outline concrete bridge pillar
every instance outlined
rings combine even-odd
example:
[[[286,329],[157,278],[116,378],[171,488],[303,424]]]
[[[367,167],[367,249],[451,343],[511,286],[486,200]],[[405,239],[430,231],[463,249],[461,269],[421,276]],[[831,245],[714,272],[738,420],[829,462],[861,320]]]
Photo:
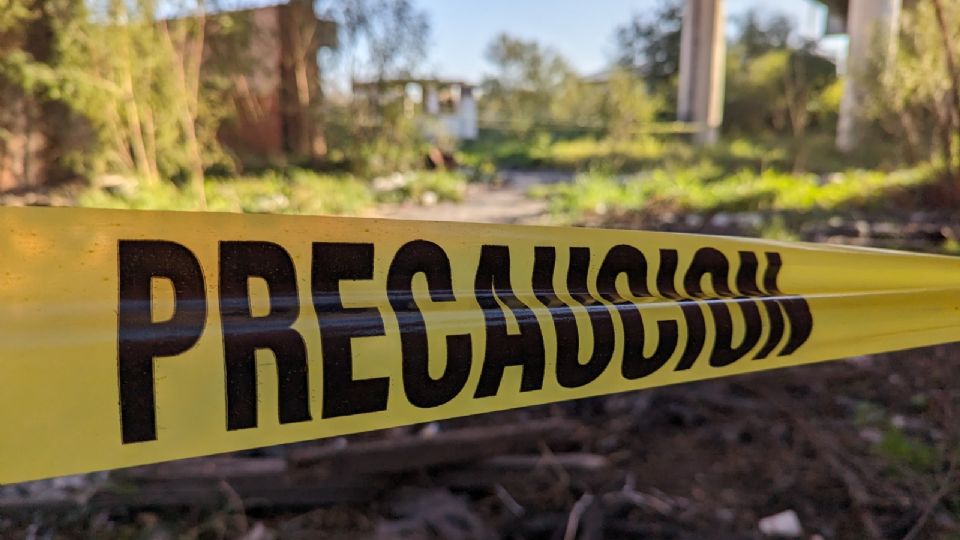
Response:
[[[687,0],[684,7],[679,70],[678,121],[698,123],[699,127],[693,141],[698,144],[711,144],[716,142],[722,122],[724,93],[726,44],[724,0]]]

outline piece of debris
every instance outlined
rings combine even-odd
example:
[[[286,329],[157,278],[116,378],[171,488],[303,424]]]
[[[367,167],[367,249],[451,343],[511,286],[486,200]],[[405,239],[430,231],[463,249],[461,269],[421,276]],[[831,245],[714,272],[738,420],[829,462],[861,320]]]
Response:
[[[802,527],[797,514],[792,510],[787,510],[776,514],[762,518],[759,522],[759,528],[762,533],[767,536],[785,538],[796,538],[802,536]]]
[[[377,526],[375,539],[384,539],[403,538],[413,540],[429,540],[451,538],[458,538],[466,540],[492,540],[498,536],[478,515],[473,512],[463,498],[454,495],[446,489],[418,490],[401,490],[389,505],[392,514],[396,515],[397,519],[384,519]]]
[[[406,176],[399,172],[394,173],[387,176],[376,177],[372,180],[371,185],[374,191],[380,193],[394,191],[403,188],[409,183],[409,180]]]

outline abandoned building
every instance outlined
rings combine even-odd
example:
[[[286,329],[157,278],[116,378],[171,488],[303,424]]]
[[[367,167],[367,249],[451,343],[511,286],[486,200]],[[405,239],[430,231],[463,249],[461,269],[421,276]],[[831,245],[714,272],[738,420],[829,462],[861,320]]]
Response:
[[[478,121],[477,102],[474,86],[464,81],[433,78],[397,78],[392,79],[369,81],[354,81],[352,85],[353,94],[356,99],[370,101],[379,100],[381,105],[386,102],[397,101],[401,102],[405,114],[411,118],[417,118],[421,132],[429,140],[435,142],[439,139],[450,138],[457,140],[472,140],[478,137]],[[369,123],[378,123],[377,117],[364,120]]]
[[[251,56],[257,60],[248,66],[248,72],[236,74],[234,93],[237,114],[232,121],[221,129],[221,141],[242,160],[270,161],[285,156],[314,159],[326,154],[326,144],[316,116],[322,97],[320,69],[317,59],[320,48],[337,46],[337,28],[335,22],[317,18],[310,0],[292,0],[285,4],[233,12],[237,16],[247,18],[253,29],[249,44]]]

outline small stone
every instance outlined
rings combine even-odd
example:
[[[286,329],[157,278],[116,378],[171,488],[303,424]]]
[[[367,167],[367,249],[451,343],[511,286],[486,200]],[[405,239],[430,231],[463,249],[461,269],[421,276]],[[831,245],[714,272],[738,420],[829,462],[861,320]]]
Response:
[[[879,444],[883,439],[883,434],[881,430],[874,428],[865,428],[859,431],[860,437],[870,443],[875,444]]]
[[[715,227],[724,228],[729,226],[733,222],[732,217],[728,214],[720,212],[714,215],[711,220],[711,225]]]
[[[409,182],[408,178],[401,173],[397,172],[390,175],[374,178],[371,184],[374,191],[380,193],[394,191],[405,187]]]
[[[433,206],[439,202],[439,198],[437,194],[432,191],[427,191],[422,194],[420,198],[420,202],[422,206]]]
[[[440,425],[436,422],[430,422],[421,428],[419,432],[419,436],[426,438],[431,438],[437,435],[440,431]]]
[[[758,524],[761,533],[767,536],[785,538],[799,538],[802,534],[802,527],[797,514],[792,510],[786,510],[786,511],[762,518]]]
[[[761,227],[764,223],[764,218],[759,212],[744,212],[739,215],[738,220],[741,225],[746,227],[757,228]]]
[[[690,214],[685,217],[685,225],[688,227],[695,228],[703,226],[704,219],[702,216],[695,214]]]

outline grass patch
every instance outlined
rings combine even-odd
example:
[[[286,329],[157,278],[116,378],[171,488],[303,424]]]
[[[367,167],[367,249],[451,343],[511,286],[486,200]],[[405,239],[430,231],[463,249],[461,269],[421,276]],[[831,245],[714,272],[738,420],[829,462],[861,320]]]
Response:
[[[305,170],[293,169],[283,173],[271,171],[257,176],[222,178],[208,178],[205,187],[207,210],[225,212],[296,214],[358,214],[373,206],[374,200],[372,192],[366,183],[345,175],[324,175]],[[197,196],[187,188],[180,188],[168,182],[153,184],[129,180],[107,187],[91,187],[78,196],[77,205],[86,207],[155,210],[198,210]]]
[[[883,432],[881,440],[873,445],[873,452],[894,464],[904,466],[918,472],[934,472],[942,460],[941,452],[934,446],[916,437],[905,434],[902,430],[894,426],[889,426]]]
[[[370,183],[349,175],[322,174],[302,169],[291,169],[286,171],[269,171],[259,175],[235,177],[208,178],[205,187],[208,211],[248,213],[303,214],[312,215],[359,215],[370,209],[378,202],[398,202],[413,200],[418,202],[457,201],[462,199],[466,185],[465,177],[456,173],[437,171],[418,171],[402,175],[403,181],[376,191]],[[198,210],[197,196],[187,188],[180,188],[169,182],[150,184],[129,179],[119,179],[108,186],[89,187],[77,196],[77,205],[86,207],[152,210]]]
[[[397,173],[383,179],[383,183],[389,188],[378,190],[377,201],[382,202],[395,202],[412,201],[424,204],[430,204],[441,201],[447,201],[458,202],[462,201],[466,190],[467,180],[462,174],[446,171],[416,171],[405,173]],[[374,181],[375,187],[380,182]]]
[[[757,173],[747,169],[731,174],[723,174],[721,167],[708,160],[695,166],[675,169],[661,168],[634,175],[620,176],[603,173],[580,174],[573,183],[538,187],[531,191],[531,195],[549,200],[549,208],[555,216],[576,220],[589,213],[602,214],[609,212],[640,212],[657,209],[691,212],[729,211],[810,211],[857,207],[861,208],[888,204],[889,193],[929,181],[932,177],[925,168],[910,169],[891,173],[857,170],[825,175],[786,173],[771,169]]]
[[[458,154],[459,161],[477,171],[496,169],[516,169],[584,171],[602,170],[615,174],[634,174],[648,169],[663,168],[681,169],[693,163],[709,161],[727,171],[749,170],[758,174],[766,170],[809,172],[820,175],[856,168],[891,171],[901,166],[897,154],[884,144],[868,145],[850,155],[836,150],[835,137],[833,131],[814,131],[799,139],[782,135],[764,135],[747,138],[733,134],[725,134],[718,143],[704,147],[690,145],[686,136],[675,134],[639,134],[635,138],[620,140],[593,134],[575,136],[547,131],[538,131],[525,135],[483,130],[478,139],[465,143]]]

